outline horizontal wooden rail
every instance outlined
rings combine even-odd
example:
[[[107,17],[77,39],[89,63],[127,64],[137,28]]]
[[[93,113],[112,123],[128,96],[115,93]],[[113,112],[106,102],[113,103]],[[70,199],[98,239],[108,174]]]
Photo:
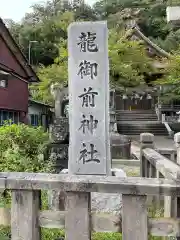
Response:
[[[165,154],[169,154],[176,153],[176,149],[174,148],[155,148],[156,151],[163,155]]]
[[[177,149],[173,148],[160,148],[155,150],[158,152],[162,155],[163,155],[169,159],[174,162],[176,162],[177,156]]]
[[[165,178],[176,180],[180,175],[180,166],[173,162],[167,158],[163,156],[159,153],[153,149],[149,148],[145,148],[144,150],[143,148],[143,154],[144,158],[148,160],[152,166],[153,165]]]
[[[165,179],[158,179],[135,177],[122,178],[118,177],[110,176],[100,176],[76,175],[56,174],[36,173],[26,173],[0,173],[0,189],[6,189],[37,190],[60,190],[70,192],[86,192],[117,193],[133,195],[155,195],[180,196],[180,183]],[[145,152],[152,150],[146,149]]]
[[[12,191],[11,210],[11,215],[9,210],[0,210],[0,224],[11,225],[11,232],[12,240],[41,240],[41,234],[40,227],[53,228],[64,228],[67,240],[91,240],[91,231],[106,232],[122,232],[122,238],[128,240],[148,240],[148,232],[155,236],[179,236],[179,230],[180,220],[175,218],[161,219],[148,219],[147,203],[148,198],[146,195],[164,195],[176,197],[180,196],[180,183],[173,180],[161,179],[152,179],[132,177],[130,178],[120,178],[113,176],[87,176],[62,174],[28,173],[0,173],[0,186],[2,189],[8,189]],[[91,192],[106,193],[118,193],[122,194],[122,211],[117,215],[102,213],[95,213],[91,211]],[[65,207],[66,211],[62,212],[58,211],[41,211],[40,190],[47,190],[66,191]]]
[[[180,223],[180,219],[164,218],[152,218],[148,219],[148,232],[153,236],[180,236],[180,234],[177,229]],[[100,232],[121,232],[119,225],[119,216],[115,215],[111,213],[91,213],[92,224],[92,228],[91,231]],[[66,212],[64,211],[55,211],[46,210],[42,211],[39,211],[38,218],[38,223],[40,227],[47,228],[64,229],[65,227],[65,218]],[[0,208],[0,225],[3,226],[10,226],[11,224],[11,216],[10,209]]]

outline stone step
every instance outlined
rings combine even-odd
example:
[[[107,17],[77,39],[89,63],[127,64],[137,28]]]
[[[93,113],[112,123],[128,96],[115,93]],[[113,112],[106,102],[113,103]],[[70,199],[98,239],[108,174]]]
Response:
[[[153,115],[157,116],[156,115],[155,113],[125,113],[121,112],[123,113],[116,113],[116,115],[122,116],[126,116],[137,115],[144,116]]]
[[[169,135],[165,132],[158,132],[151,130],[136,131],[132,131],[124,130],[123,131],[119,131],[120,134],[125,134],[129,136],[135,135],[133,136],[139,135],[143,132],[146,132],[154,134],[156,136],[167,136]]]
[[[140,113],[136,112],[116,112],[117,115],[156,115],[156,113],[154,112],[138,112]]]
[[[156,116],[156,114],[154,113],[116,113],[117,116]]]
[[[116,116],[121,117],[129,117],[133,116],[134,117],[158,117],[154,114],[116,114]]]
[[[146,121],[147,120],[157,120],[157,115],[153,112],[142,112],[136,113],[128,111],[126,113],[126,111],[124,112],[117,112],[116,115],[116,119],[119,121],[129,120],[133,121],[142,120]]]
[[[125,110],[117,110],[114,112],[119,113],[129,113],[130,114],[135,113],[139,113],[143,114],[148,113],[155,113],[155,111],[153,110],[131,110],[133,111]]]
[[[141,126],[155,126],[153,127],[165,126],[159,121],[150,121],[152,120],[144,121],[138,121],[134,122],[129,120],[130,121],[125,120],[127,121],[117,121],[117,124],[125,126],[123,125],[127,125],[131,127],[132,126],[138,126],[136,127]]]
[[[154,117],[150,116],[148,117],[144,117],[134,116],[136,117],[132,116],[126,117],[125,116],[121,117],[118,116],[116,117],[117,121],[132,120],[132,121],[143,120],[145,121],[150,120],[155,120],[156,122],[157,118],[158,117]]]
[[[116,114],[118,132],[121,134],[132,135],[138,135],[143,132],[149,132],[154,134],[155,135],[168,135],[168,133],[164,125],[160,122],[158,120],[156,113],[152,110],[143,111],[139,110],[135,110],[137,111],[117,111]]]
[[[136,124],[132,125],[128,124],[117,124],[118,127],[132,129],[152,129],[157,130],[162,129],[166,129],[164,125],[162,124],[163,125],[157,124],[158,125],[154,124],[145,124],[141,123],[143,124]]]
[[[134,123],[130,122],[132,123],[118,123],[117,126],[118,131],[120,134],[133,135],[138,135],[143,132],[149,132],[154,134],[155,135],[163,135],[167,136],[168,134],[168,133],[165,127],[162,123],[157,122],[153,123],[141,122]]]
[[[123,126],[121,126],[117,128],[121,130],[122,129],[123,130],[124,129],[128,129],[130,131],[142,131],[143,133],[143,130],[147,130],[160,131],[167,131],[166,128],[160,128],[162,127],[159,128],[145,127],[142,126],[141,128],[135,128]]]
[[[115,111],[117,115],[118,114],[156,114],[155,111]]]

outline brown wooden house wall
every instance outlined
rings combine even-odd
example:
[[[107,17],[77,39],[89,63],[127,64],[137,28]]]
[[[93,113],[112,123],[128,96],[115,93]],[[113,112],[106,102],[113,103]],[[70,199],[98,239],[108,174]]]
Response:
[[[0,86],[0,109],[7,110],[13,110],[21,112],[21,121],[25,122],[27,121],[25,115],[27,114],[28,110],[28,100],[29,96],[28,89],[28,82],[19,79],[11,75],[8,75],[8,83],[7,88],[1,88]],[[4,41],[0,36],[0,63],[3,64],[9,68],[14,70],[15,72],[24,77],[27,78],[27,76],[25,72],[18,62],[13,54],[9,49]]]

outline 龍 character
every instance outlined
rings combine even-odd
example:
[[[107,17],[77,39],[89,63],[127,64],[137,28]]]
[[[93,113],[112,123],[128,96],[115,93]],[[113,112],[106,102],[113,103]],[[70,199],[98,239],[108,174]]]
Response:
[[[92,133],[93,135],[93,130],[97,128],[98,122],[98,120],[94,119],[95,118],[91,115],[90,114],[90,119],[87,119],[85,115],[84,114],[82,115],[83,119],[81,122],[81,127],[80,125],[79,131],[81,128],[84,134],[86,131],[86,129]]]
[[[79,64],[79,70],[78,75],[82,76],[81,77],[82,80],[84,76],[90,76],[91,78],[92,79],[97,76],[97,70],[98,64],[96,63],[91,63],[85,60],[83,61]]]
[[[84,88],[84,93],[78,96],[80,98],[82,98],[82,107],[85,107],[83,106],[87,107],[92,106],[90,107],[95,107],[95,96],[98,95],[98,92],[94,91],[93,92],[91,87],[89,87],[89,89]]]
[[[100,163],[100,160],[94,156],[96,155],[94,154],[98,153],[97,149],[96,151],[95,148],[94,144],[90,144],[90,151],[87,150],[86,145],[87,144],[83,143],[83,148],[80,152],[80,156],[79,161],[81,161],[82,159],[83,163],[84,164],[89,162],[93,162]]]
[[[95,44],[96,37],[96,33],[86,32],[88,33],[81,32],[81,36],[80,34],[79,38],[80,42],[79,40],[78,44],[80,46],[80,50],[83,52],[98,52],[98,48],[97,44]]]

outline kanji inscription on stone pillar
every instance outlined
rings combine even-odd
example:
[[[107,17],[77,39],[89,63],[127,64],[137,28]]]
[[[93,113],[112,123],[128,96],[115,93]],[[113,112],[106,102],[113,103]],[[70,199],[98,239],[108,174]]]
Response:
[[[110,154],[109,131],[109,74],[108,51],[108,37],[107,22],[79,22],[71,24],[68,29],[68,45],[69,61],[68,65],[69,79],[69,114],[70,134],[69,157],[69,172],[75,174],[85,174],[106,175],[110,175]]]

